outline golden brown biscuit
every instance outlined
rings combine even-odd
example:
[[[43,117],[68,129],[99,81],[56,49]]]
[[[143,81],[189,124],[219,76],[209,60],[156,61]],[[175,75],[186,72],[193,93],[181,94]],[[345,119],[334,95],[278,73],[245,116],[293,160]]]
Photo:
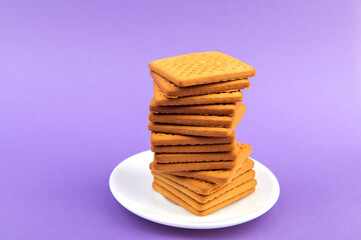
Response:
[[[191,191],[199,195],[204,196],[211,195],[219,190],[224,187],[230,185],[234,187],[234,184],[238,183],[238,184],[242,181],[249,180],[253,179],[255,175],[254,171],[248,168],[241,168],[237,173],[237,174],[233,176],[231,182],[224,184],[217,184],[211,183],[204,181],[190,178],[174,176],[169,174],[152,172],[154,176],[159,178],[168,184],[178,188],[179,190],[183,190],[176,186],[180,185],[184,188],[186,188]],[[205,197],[202,199],[210,199]]]
[[[203,162],[199,162],[177,163],[157,163],[153,161],[150,165],[150,169],[154,171],[155,172],[164,172],[185,171],[189,171],[206,170],[223,169],[228,170],[232,170],[235,166],[236,168],[236,161],[221,161]]]
[[[155,101],[158,106],[166,106],[189,105],[200,105],[219,104],[232,103],[239,102],[243,100],[243,96],[241,91],[237,90],[219,93],[208,94],[206,95],[193,96],[174,98],[167,98],[157,85],[154,82],[153,87],[154,93],[154,97]]]
[[[162,124],[150,122],[148,126],[148,129],[153,132],[177,134],[194,136],[217,137],[226,137],[231,135],[234,131],[234,129],[226,128],[211,127],[193,126],[174,125],[172,124]]]
[[[234,115],[236,109],[236,105],[241,103],[240,102],[227,104],[222,104],[200,105],[178,106],[157,106],[155,101],[154,98],[153,98],[150,104],[149,110],[154,113],[163,113],[184,114],[189,114],[210,115],[219,115],[221,116],[226,115],[230,116]]]
[[[219,144],[227,144],[235,142],[235,136],[234,131],[230,136],[222,137],[211,137],[213,138],[198,136],[194,136],[180,135],[174,134],[160,133],[152,132],[151,135],[151,143],[155,146],[162,146],[183,145],[198,145]]]
[[[212,83],[231,80],[242,79],[255,76],[255,69],[249,65],[224,53],[213,51],[215,52],[204,52],[189,54],[167,58],[153,61],[149,63],[149,68],[156,73],[162,76],[176,85],[180,87]]]
[[[174,194],[169,191],[168,190],[153,182],[153,189],[159,193],[175,203],[190,212],[198,216],[205,216],[210,214],[234,202],[249,195],[255,191],[255,188],[252,188],[232,197],[227,199],[222,202],[207,209],[202,211],[199,211],[183,200],[182,201],[181,197]]]
[[[160,114],[150,113],[149,118],[150,121],[158,123],[166,123],[184,125],[198,126],[217,127],[229,127],[231,126],[233,121],[234,121],[234,116],[225,116],[203,115],[190,115],[168,114]]]
[[[167,123],[185,125],[197,126],[218,127],[231,127],[234,121],[236,121],[239,116],[239,111],[245,112],[245,108],[244,104],[238,104],[236,108],[236,114],[232,116],[225,116],[203,115],[194,115],[166,114],[162,114],[150,113],[149,118],[150,121],[158,123]]]
[[[241,120],[246,110],[246,105],[241,104],[240,109],[236,114],[234,118],[231,126],[226,128],[224,127],[216,127],[194,126],[189,126],[170,124],[165,124],[149,122],[148,129],[154,132],[170,133],[174,134],[193,135],[197,136],[218,137],[225,137],[231,135],[234,131],[238,124]]]
[[[181,177],[185,177],[206,181],[212,183],[220,184],[224,184],[230,182],[232,178],[236,173],[237,171],[241,171],[245,169],[251,169],[254,167],[254,163],[251,159],[247,158],[241,167],[237,169],[237,167],[231,170],[216,170],[194,171],[184,171],[166,172],[169,174]]]
[[[256,186],[256,182],[254,178],[254,172],[255,171],[251,170],[238,177],[234,179],[228,184],[224,185],[215,191],[208,195],[199,194],[185,187],[162,176],[158,175],[154,175],[154,182],[165,188],[171,190],[167,187],[170,186],[176,189],[186,195],[187,195],[187,200],[190,198],[193,204],[191,205],[199,210],[206,209],[210,207],[208,204],[211,202],[213,203],[211,205],[219,203],[220,199],[219,196],[225,195],[229,193],[229,191],[233,190],[243,184],[243,191]]]
[[[214,83],[193,86],[187,87],[179,87],[174,84],[161,76],[152,71],[151,70],[150,74],[155,82],[162,91],[168,98],[177,97],[191,96],[202,95],[213,93],[217,93],[237,89],[250,89],[250,81],[247,79],[241,79],[230,81]]]
[[[177,189],[192,198],[199,203],[202,204],[206,203],[214,199],[240,185],[250,181],[254,179],[255,173],[253,170],[249,170],[233,179],[230,183],[221,185],[211,193],[207,195],[200,194],[184,186],[180,183],[174,181],[160,174],[153,173],[154,177],[154,181],[157,182],[156,180],[159,179],[160,181],[165,183]]]
[[[154,156],[154,161],[157,163],[174,163],[195,162],[200,162],[221,161],[231,161],[235,160],[238,156],[239,150],[239,148],[236,148],[236,149],[230,152],[226,152],[204,153],[155,153]]]
[[[181,185],[191,190],[200,194],[207,195],[209,194],[224,184],[217,184],[204,181],[192,178],[185,177],[181,177],[167,173],[159,173],[152,171],[152,175],[160,175]],[[231,175],[231,179],[232,179],[241,175],[251,169],[251,165],[245,165],[243,164],[248,157],[251,151],[251,147],[250,145],[238,143],[239,150],[236,162],[235,173]],[[152,168],[151,166],[151,170],[153,170]]]
[[[235,142],[231,142],[233,143],[223,144],[219,144],[199,145],[189,145],[183,146],[185,145],[171,146],[157,146],[151,145],[151,151],[155,152],[156,153],[200,153],[221,152],[226,152],[236,150],[237,146]]]
[[[163,172],[186,171],[190,171],[213,170],[232,170],[233,173],[243,165],[243,163],[247,158],[251,152],[251,146],[246,144],[241,143],[237,143],[239,148],[239,152],[236,160],[232,161],[223,161],[201,162],[179,163],[165,163],[161,164],[154,161],[150,164],[150,169],[155,172]]]
[[[239,153],[235,161],[221,161],[201,162],[179,163],[158,163],[154,161],[150,164],[150,169],[155,172],[164,172],[185,171],[208,170],[220,170],[224,169],[228,170],[237,169],[241,166],[246,159],[250,153],[249,152],[249,145],[240,143],[236,143],[239,147]]]

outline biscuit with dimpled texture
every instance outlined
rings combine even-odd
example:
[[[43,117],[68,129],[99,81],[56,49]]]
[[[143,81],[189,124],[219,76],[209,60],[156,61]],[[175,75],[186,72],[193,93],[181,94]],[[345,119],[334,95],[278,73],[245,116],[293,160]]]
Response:
[[[189,54],[167,58],[156,60],[149,63],[149,67],[151,70],[165,78],[179,87],[183,87],[197,85],[219,82],[231,80],[242,79],[255,76],[255,69],[251,66],[243,62],[224,53],[214,51],[212,52],[204,52]]]

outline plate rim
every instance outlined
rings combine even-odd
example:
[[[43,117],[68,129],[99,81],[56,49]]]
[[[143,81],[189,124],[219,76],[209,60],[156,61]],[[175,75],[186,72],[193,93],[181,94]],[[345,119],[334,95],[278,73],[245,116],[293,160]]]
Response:
[[[130,199],[119,192],[119,194],[115,194],[115,189],[112,188],[111,182],[118,168],[125,162],[138,155],[144,154],[151,153],[151,150],[144,150],[146,151],[139,152],[132,155],[119,162],[112,171],[109,177],[108,185],[113,196],[117,201],[121,205],[129,211],[134,214],[142,218],[150,221],[156,223],[164,225],[178,228],[191,229],[216,229],[229,227],[245,223],[253,220],[263,215],[271,209],[277,202],[279,198],[280,194],[280,187],[279,182],[277,178],[273,172],[267,167],[263,164],[251,157],[248,157],[255,162],[255,166],[258,165],[266,170],[271,177],[274,183],[272,185],[276,187],[273,195],[272,193],[272,198],[268,199],[268,204],[259,211],[249,214],[250,216],[246,221],[240,220],[237,221],[238,217],[227,220],[223,220],[220,224],[219,222],[210,223],[207,225],[200,225],[194,224],[190,225],[185,223],[176,223],[172,221],[168,221],[159,215],[154,217],[150,214],[143,212],[144,207],[138,203],[131,199]],[[138,206],[133,208],[131,205]]]

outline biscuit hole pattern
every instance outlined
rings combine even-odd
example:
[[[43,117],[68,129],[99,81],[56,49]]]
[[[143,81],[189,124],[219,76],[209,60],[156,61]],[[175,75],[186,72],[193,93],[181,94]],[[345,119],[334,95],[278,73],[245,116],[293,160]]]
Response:
[[[191,54],[165,59],[157,60],[156,66],[160,67],[166,71],[173,73],[179,77],[191,77],[197,75],[207,75],[215,73],[220,73],[218,74],[227,73],[237,73],[237,72],[251,69],[250,66],[240,61],[222,53],[207,52],[205,53]]]

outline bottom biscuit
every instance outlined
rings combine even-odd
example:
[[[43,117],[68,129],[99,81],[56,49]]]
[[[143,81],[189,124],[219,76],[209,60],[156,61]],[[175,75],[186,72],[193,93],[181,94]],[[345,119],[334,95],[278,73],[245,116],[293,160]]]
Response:
[[[234,202],[249,195],[255,191],[255,187],[248,190],[235,196],[224,201],[220,203],[205,210],[201,211],[197,210],[177,196],[159,185],[153,182],[153,189],[167,198],[190,212],[198,216],[205,216],[210,214]]]
[[[187,188],[192,191],[202,195],[208,195],[215,191],[216,191],[225,186],[234,184],[234,180],[237,178],[244,178],[246,174],[246,180],[255,176],[254,171],[249,168],[243,167],[241,167],[237,172],[230,183],[226,184],[217,184],[211,183],[204,181],[191,178],[184,177],[180,177],[169,174],[152,172],[153,175],[157,177],[161,176],[171,181],[179,184],[186,188]]]
[[[199,190],[194,191],[194,188],[189,188],[189,185],[187,186],[182,185],[182,183],[174,181],[162,175],[154,174],[154,182],[155,182],[167,189],[167,187],[162,185],[163,183],[177,189],[199,203],[200,204],[205,204],[219,197],[222,195],[224,197],[227,192],[232,191],[231,194],[236,195],[233,191],[237,189],[238,193],[246,190],[255,186],[245,184],[247,182],[251,183],[255,176],[255,173],[252,169],[234,179],[228,184],[222,185],[215,189],[208,189],[208,194],[201,194]],[[237,187],[244,184],[243,189]],[[199,210],[203,210],[205,209],[197,208]],[[202,186],[200,183],[198,187]],[[202,205],[203,208],[207,206]],[[215,205],[213,201],[212,205]],[[193,205],[195,207],[194,203]],[[255,179],[254,182],[255,184]]]
[[[224,193],[209,201],[205,203],[200,203],[196,200],[183,192],[172,186],[164,182],[157,178],[156,179],[155,177],[154,182],[165,189],[174,194],[190,205],[194,208],[199,211],[204,211],[216,205],[221,203],[226,200],[246,191],[256,186],[257,182],[255,179],[252,180],[238,186]]]

